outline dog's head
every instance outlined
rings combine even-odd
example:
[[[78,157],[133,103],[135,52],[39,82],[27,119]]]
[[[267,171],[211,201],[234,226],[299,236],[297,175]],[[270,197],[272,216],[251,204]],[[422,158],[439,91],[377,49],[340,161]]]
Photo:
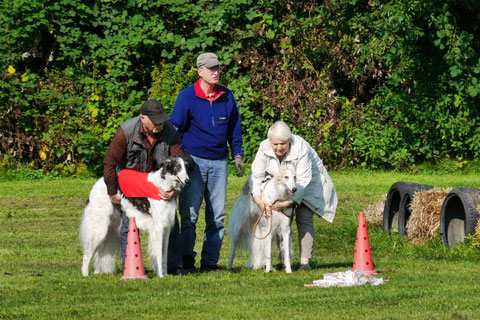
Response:
[[[190,182],[186,167],[185,162],[181,157],[171,157],[164,162],[160,167],[160,177],[163,181],[162,180],[162,185],[164,190],[169,190],[174,189],[180,191],[184,187]]]
[[[282,185],[283,185],[288,192],[291,196],[297,191],[296,182],[296,177],[294,172],[290,169],[284,169],[278,173],[275,177],[277,184]]]

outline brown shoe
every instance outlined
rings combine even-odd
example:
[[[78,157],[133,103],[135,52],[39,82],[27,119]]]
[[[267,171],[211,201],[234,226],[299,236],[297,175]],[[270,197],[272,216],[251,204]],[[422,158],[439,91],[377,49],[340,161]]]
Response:
[[[299,269],[297,270],[302,271],[307,271],[311,270],[311,267],[307,264],[300,264]]]

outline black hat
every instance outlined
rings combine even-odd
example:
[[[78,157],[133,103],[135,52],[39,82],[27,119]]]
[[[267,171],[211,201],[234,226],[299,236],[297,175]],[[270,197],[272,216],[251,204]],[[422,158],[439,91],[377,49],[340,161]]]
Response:
[[[143,115],[148,116],[152,122],[153,123],[155,124],[162,123],[169,119],[169,117],[165,110],[164,110],[162,105],[159,101],[151,99],[149,100],[148,100],[141,106],[140,110],[140,114]]]

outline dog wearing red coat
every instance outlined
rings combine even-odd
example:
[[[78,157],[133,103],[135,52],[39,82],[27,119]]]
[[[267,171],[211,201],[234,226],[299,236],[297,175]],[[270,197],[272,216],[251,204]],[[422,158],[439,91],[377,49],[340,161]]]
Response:
[[[152,263],[152,267],[157,276],[162,277],[167,274],[167,253],[169,236],[174,224],[176,209],[176,198],[166,201],[160,198],[159,189],[166,191],[175,190],[180,191],[189,181],[186,162],[180,156],[166,160],[158,170],[148,174],[126,169],[119,172],[119,183],[122,196],[121,205],[114,205],[110,200],[103,178],[99,179],[92,189],[80,225],[80,239],[83,246],[83,254],[82,275],[89,276],[89,265],[93,256],[94,261],[94,273],[115,273],[115,254],[120,248],[121,209],[130,218],[135,216],[137,227],[142,230],[147,230],[149,234],[148,250]],[[146,180],[146,183],[135,184],[142,180]],[[133,182],[127,178],[133,178]]]

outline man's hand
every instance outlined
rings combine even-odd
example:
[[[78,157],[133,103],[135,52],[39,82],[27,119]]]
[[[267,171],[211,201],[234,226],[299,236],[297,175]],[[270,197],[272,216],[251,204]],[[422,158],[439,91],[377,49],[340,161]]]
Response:
[[[110,197],[110,201],[114,204],[121,204],[121,199],[118,193],[114,195],[111,195]]]
[[[176,190],[164,191],[160,189],[159,194],[161,199],[167,201],[169,201],[177,196],[179,192]]]
[[[235,162],[235,172],[236,172],[238,177],[242,177],[243,175],[245,170],[245,166],[243,162],[242,157],[241,155],[237,155],[234,160]]]

